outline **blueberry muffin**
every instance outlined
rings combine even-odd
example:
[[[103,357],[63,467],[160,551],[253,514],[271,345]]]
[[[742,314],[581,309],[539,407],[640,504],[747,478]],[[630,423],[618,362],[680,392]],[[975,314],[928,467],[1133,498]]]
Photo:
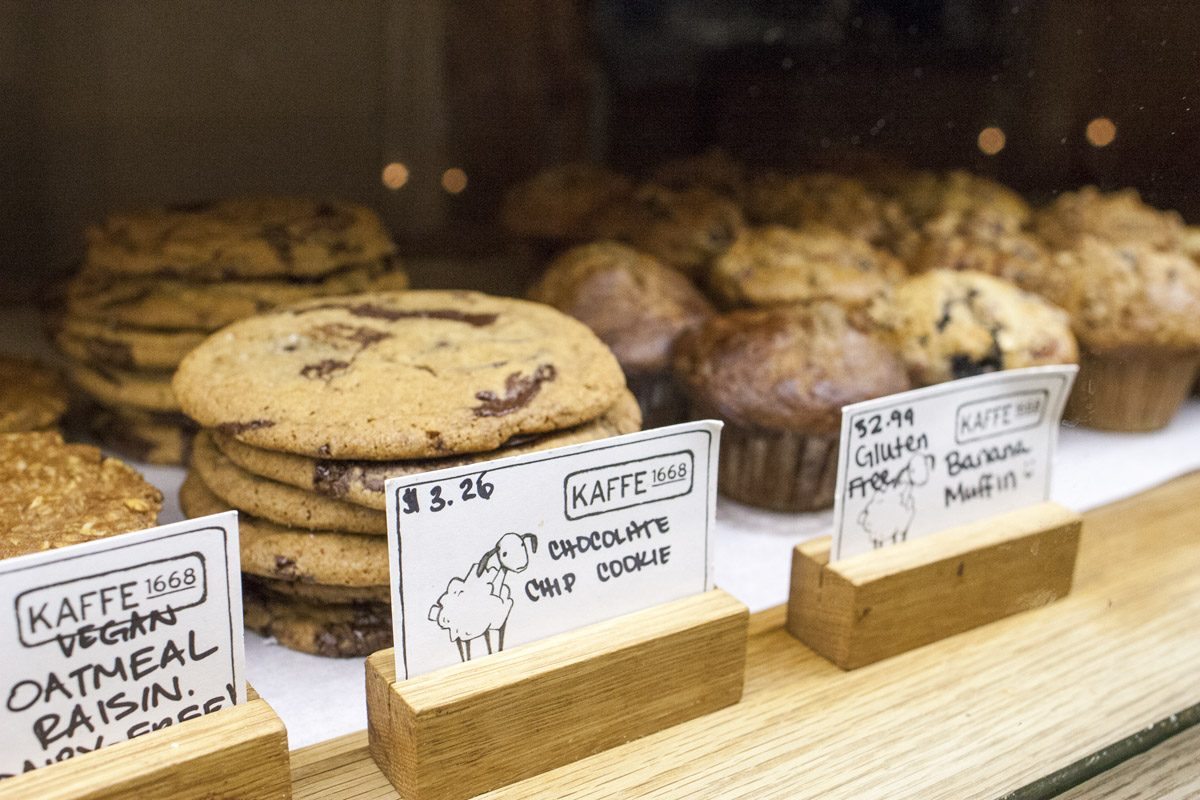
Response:
[[[670,375],[669,360],[671,345],[681,332],[698,324],[714,312],[707,300],[683,275],[662,265],[658,260],[617,242],[598,242],[571,249],[558,258],[528,295],[531,299],[551,305],[585,323],[612,349],[642,409],[644,427],[655,427],[685,420],[687,411]]]
[[[1186,236],[1182,219],[1176,212],[1159,210],[1142,202],[1136,189],[1131,188],[1109,193],[1102,192],[1092,185],[1075,192],[1064,192],[1049,206],[1038,213],[1034,222],[1035,232],[1054,250],[1075,248],[1087,236],[1113,244],[1136,242],[1156,249],[1173,250],[1181,247]]]
[[[713,260],[728,249],[744,227],[744,220],[738,205],[707,189],[695,188],[684,191],[675,191],[652,184],[644,184],[628,198],[619,200],[600,210],[589,226],[589,238],[621,241],[657,258],[668,266],[690,275],[700,275]]]
[[[729,250],[715,261],[709,275],[709,286],[714,296],[727,308],[777,306],[831,299],[850,312],[864,308],[905,275],[903,266],[893,257],[861,240],[824,226],[810,225],[798,230],[777,226],[748,229],[740,236]]]
[[[760,310],[742,310],[710,318],[705,324],[684,333],[674,346],[673,367],[690,401],[694,418],[713,417],[724,421],[718,476],[719,491],[736,501],[779,511],[808,511],[831,506],[835,489],[842,406],[907,390],[910,386],[903,365],[881,344],[853,327],[840,307],[825,301],[809,305]]]
[[[914,385],[923,386],[1000,370],[1078,362],[1078,349],[1065,312],[1040,297],[999,278],[979,272],[936,270],[908,279],[896,287],[889,303],[876,305],[871,311],[884,339],[901,358]]]
[[[1144,431],[1164,428],[1185,399],[1194,381],[1200,361],[1200,267],[1183,253],[1159,251],[1150,243],[1127,242],[1115,245],[1086,236],[1076,248],[1058,253],[1040,291],[1068,311],[1081,347],[1081,370],[1067,408],[1068,418],[1092,427],[1121,431]]]

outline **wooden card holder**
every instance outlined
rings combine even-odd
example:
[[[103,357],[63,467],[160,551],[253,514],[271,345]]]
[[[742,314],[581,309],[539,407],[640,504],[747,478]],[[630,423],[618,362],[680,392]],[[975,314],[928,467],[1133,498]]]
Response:
[[[227,708],[17,776],[0,782],[0,800],[113,800],[133,798],[140,800],[291,800],[290,760],[286,729],[271,707],[248,686],[248,702]]]
[[[1049,501],[829,564],[831,536],[800,544],[794,549],[787,627],[794,636],[844,670],[855,669],[1019,612],[1048,604],[1070,592],[1083,517]]]
[[[721,590],[714,590],[397,683],[393,649],[378,652],[367,659],[368,736],[371,755],[405,800],[460,800],[500,787],[739,702],[743,691],[748,621],[748,608]]]

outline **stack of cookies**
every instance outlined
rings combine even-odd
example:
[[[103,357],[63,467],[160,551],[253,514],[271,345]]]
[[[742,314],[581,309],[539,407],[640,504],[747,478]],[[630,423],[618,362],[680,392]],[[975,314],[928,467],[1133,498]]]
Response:
[[[212,332],[236,320],[309,297],[345,294],[372,288],[404,288],[407,279],[393,264],[394,246],[375,213],[358,206],[299,197],[244,197],[185,207],[157,208],[113,215],[87,231],[87,252],[82,271],[67,284],[63,312],[55,322],[55,340],[70,362],[71,378],[98,405],[91,424],[103,444],[130,458],[160,464],[184,463],[194,429],[182,414],[170,386],[171,375],[183,356]]]
[[[180,500],[186,514],[196,516],[234,508],[239,509],[247,625],[296,650],[327,656],[362,656],[390,644],[391,635],[384,484],[388,478],[633,432],[640,427],[640,415],[613,354],[586,326],[545,305],[470,292],[380,292],[305,302],[234,323],[196,347],[182,362],[172,384],[185,413],[202,426]]]

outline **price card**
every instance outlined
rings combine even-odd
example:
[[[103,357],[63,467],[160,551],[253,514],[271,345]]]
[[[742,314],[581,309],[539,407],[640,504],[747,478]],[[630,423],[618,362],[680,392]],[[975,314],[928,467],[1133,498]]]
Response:
[[[1078,367],[1067,365],[1005,371],[954,381],[844,407],[843,411],[831,560],[844,558],[1047,500],[1049,496],[1052,461],[1062,412]]]
[[[719,422],[705,420],[515,457],[388,480],[386,488],[397,675],[406,678],[711,589]]]
[[[246,699],[237,512],[233,511],[0,561],[0,621],[0,687],[4,700],[0,731],[0,777],[9,777],[234,705]]]

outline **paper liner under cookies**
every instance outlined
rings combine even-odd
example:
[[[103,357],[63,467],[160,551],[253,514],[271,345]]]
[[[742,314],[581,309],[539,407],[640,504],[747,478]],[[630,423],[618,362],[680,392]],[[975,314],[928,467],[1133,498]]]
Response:
[[[1200,363],[1200,353],[1178,353],[1148,348],[1144,349],[1127,349],[1108,354],[1081,352],[1079,373],[1068,401],[1064,416],[1067,421],[1096,429],[1123,432],[1145,432],[1158,430],[1166,426],[1192,390]]]
[[[729,498],[745,504],[777,511],[792,512],[814,511],[833,505],[836,484],[838,447],[838,434],[812,435],[742,426],[727,422],[722,432],[719,461],[718,486],[719,492]]]

